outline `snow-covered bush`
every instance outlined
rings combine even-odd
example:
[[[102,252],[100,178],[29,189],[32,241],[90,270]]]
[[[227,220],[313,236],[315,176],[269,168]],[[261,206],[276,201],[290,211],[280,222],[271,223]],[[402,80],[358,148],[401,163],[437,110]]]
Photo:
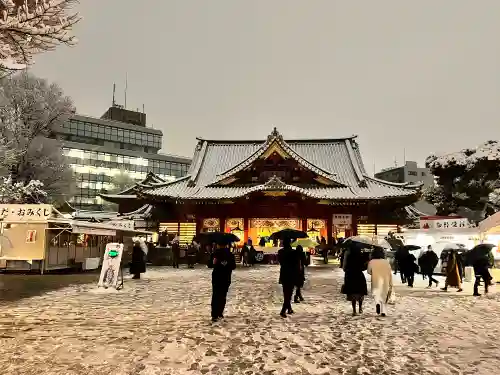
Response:
[[[52,50],[59,44],[73,45],[77,41],[70,33],[73,27],[80,19],[79,15],[70,10],[77,1],[73,0],[0,0],[0,72],[4,73],[10,71],[24,69],[26,65],[31,63],[34,55],[40,52]]]
[[[456,212],[461,207],[476,211],[484,211],[486,215],[494,210],[494,206],[490,205],[491,195],[499,181],[500,173],[500,141],[488,141],[475,148],[464,149],[458,152],[439,156],[432,155],[427,158],[426,165],[436,178],[436,187],[424,192],[424,198],[435,206],[439,215],[446,215]]]
[[[5,204],[30,204],[47,203],[48,199],[48,195],[43,189],[44,184],[38,180],[32,180],[27,183],[21,182],[14,182],[11,176],[5,177],[0,180],[0,203]]]

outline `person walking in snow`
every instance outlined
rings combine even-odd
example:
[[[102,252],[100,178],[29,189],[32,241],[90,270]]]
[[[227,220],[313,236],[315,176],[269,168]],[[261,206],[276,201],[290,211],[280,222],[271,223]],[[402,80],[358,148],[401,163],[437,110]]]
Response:
[[[226,305],[227,295],[231,282],[232,271],[236,268],[236,263],[234,255],[230,250],[228,245],[222,244],[218,244],[216,249],[213,254],[212,259],[213,268],[212,275],[212,287],[211,314],[212,322],[215,322],[224,317],[223,313]]]
[[[446,264],[446,279],[444,288],[441,290],[446,291],[449,286],[458,288],[457,292],[462,292],[460,270],[461,266],[459,263],[458,253],[452,250],[449,253]]]
[[[412,253],[408,252],[402,255],[401,264],[400,268],[402,274],[404,273],[408,286],[412,288],[414,283],[415,272],[417,271],[418,267],[415,256]]]
[[[384,318],[386,315],[386,305],[392,292],[393,287],[392,270],[389,262],[385,259],[385,255],[383,249],[377,248],[372,251],[371,258],[372,258],[368,264],[367,273],[371,275],[371,291],[376,303],[376,313]]]
[[[305,268],[307,265],[307,259],[302,246],[298,245],[295,250],[300,263],[299,268],[299,273],[296,286],[294,299],[294,303],[299,303],[304,301],[302,294],[302,288],[304,287],[305,277]]]
[[[133,275],[132,279],[140,279],[140,274],[146,272],[146,261],[147,249],[146,245],[138,241],[137,240],[134,244],[132,251],[132,256],[129,273]],[[143,249],[146,248],[146,250]]]
[[[426,251],[420,256],[419,260],[420,270],[422,274],[428,277],[429,281],[428,288],[432,288],[432,283],[435,283],[437,288],[439,282],[433,278],[434,270],[437,265],[439,261],[437,254],[433,251],[432,246],[429,245]]]
[[[367,263],[363,255],[360,247],[356,245],[352,245],[347,249],[345,251],[343,260],[344,280],[344,285],[342,286],[341,293],[346,295],[348,301],[351,301],[353,313],[352,311],[353,316],[357,315],[356,308],[357,304],[360,315],[363,311],[363,305],[364,298],[368,293],[366,279],[363,273],[363,271],[367,269]]]
[[[294,287],[299,284],[300,274],[300,261],[296,251],[293,250],[291,246],[291,239],[285,238],[283,241],[283,247],[278,252],[278,259],[280,266],[279,282],[282,286],[283,292],[283,303],[280,315],[282,318],[286,318],[288,314],[293,314],[294,312],[291,305],[292,296],[293,296]]]

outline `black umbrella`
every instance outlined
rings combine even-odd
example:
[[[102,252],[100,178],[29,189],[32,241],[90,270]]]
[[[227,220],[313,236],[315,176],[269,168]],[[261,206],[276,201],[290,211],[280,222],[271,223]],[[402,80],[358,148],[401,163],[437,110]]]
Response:
[[[421,248],[420,246],[414,245],[404,245],[402,248],[409,251],[420,250]]]
[[[232,233],[210,232],[204,232],[198,234],[195,238],[196,241],[204,244],[208,244],[215,243],[221,245],[227,245],[231,243],[240,241],[239,237]]]
[[[306,232],[298,230],[292,229],[284,229],[279,231],[272,234],[271,233],[270,239],[274,241],[275,240],[284,240],[285,238],[290,239],[308,238],[308,236]]]
[[[476,262],[477,260],[482,259],[488,259],[489,255],[491,251],[495,246],[496,245],[486,243],[477,245],[467,253],[467,259],[468,263],[472,264]]]
[[[402,241],[402,240],[395,238],[386,238],[386,240],[391,246],[394,249],[400,248],[404,246],[404,244]]]

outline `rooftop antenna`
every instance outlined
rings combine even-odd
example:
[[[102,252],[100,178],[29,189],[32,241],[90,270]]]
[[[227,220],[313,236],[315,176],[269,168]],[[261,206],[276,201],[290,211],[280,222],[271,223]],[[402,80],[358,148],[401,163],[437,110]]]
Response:
[[[114,108],[116,103],[115,101],[115,97],[116,85],[117,84],[113,83],[113,92],[112,101],[112,105]]]
[[[142,112],[145,113],[145,105],[143,104],[142,108]]]
[[[374,161],[373,166],[373,174],[375,177],[376,171],[376,166]]]
[[[126,110],[127,106],[127,97],[128,81],[128,74],[126,71],[125,83],[124,100],[124,107]]]
[[[403,164],[406,165],[406,150],[407,149],[403,148]]]
[[[394,164],[396,168],[398,166],[397,162],[397,158],[395,156],[394,159]]]

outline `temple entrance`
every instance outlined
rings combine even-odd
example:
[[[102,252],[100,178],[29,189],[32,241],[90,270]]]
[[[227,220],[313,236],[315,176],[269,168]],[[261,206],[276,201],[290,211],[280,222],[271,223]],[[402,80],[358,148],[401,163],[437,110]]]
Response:
[[[301,219],[250,219],[249,222],[248,235],[248,239],[252,240],[253,244],[261,246],[270,247],[274,245],[279,246],[269,240],[269,236],[273,233],[283,229],[294,229],[301,230]]]

